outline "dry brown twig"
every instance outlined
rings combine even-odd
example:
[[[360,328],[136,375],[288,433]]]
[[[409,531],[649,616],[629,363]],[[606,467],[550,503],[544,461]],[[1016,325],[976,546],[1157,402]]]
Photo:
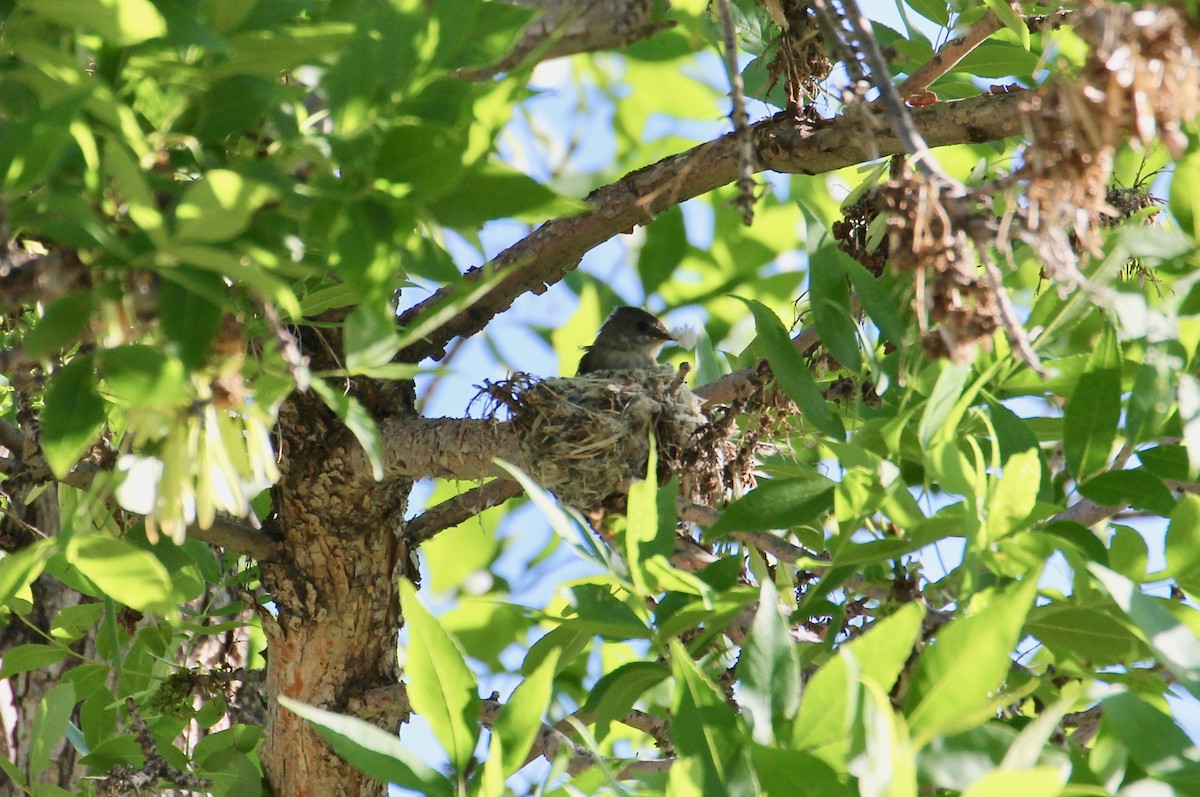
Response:
[[[727,75],[730,82],[732,107],[730,115],[738,148],[738,205],[742,211],[744,226],[750,226],[753,220],[755,186],[753,176],[755,169],[753,145],[745,103],[744,84],[737,60],[737,40],[730,0],[718,0],[723,38],[723,54]]]

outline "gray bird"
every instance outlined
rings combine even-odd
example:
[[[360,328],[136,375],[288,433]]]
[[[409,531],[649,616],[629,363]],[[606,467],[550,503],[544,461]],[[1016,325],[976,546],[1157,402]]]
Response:
[[[599,371],[620,370],[652,370],[658,367],[657,356],[666,343],[675,340],[659,319],[645,311],[634,307],[624,306],[616,309],[601,328],[593,344],[587,350],[580,362],[577,374],[582,375]]]

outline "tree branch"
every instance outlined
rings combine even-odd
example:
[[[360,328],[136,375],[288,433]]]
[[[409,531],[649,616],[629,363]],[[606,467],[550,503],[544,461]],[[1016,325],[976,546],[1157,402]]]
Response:
[[[993,12],[989,11],[960,35],[945,43],[942,48],[896,87],[897,94],[904,100],[927,90],[932,83],[951,70],[989,37],[1005,26]],[[1071,10],[1059,8],[1055,13],[1025,17],[1026,24],[1031,33],[1060,27],[1075,13]],[[1015,11],[1021,13],[1018,6]]]
[[[576,267],[584,254],[617,234],[649,222],[666,209],[738,179],[737,136],[729,134],[639,170],[593,192],[585,199],[594,209],[575,216],[551,220],[489,262],[466,273],[466,287],[448,286],[400,315],[398,324],[411,327],[428,313],[443,308],[463,290],[470,291],[482,280],[497,280],[490,290],[423,340],[405,347],[397,356],[398,361],[414,363],[429,357],[439,359],[452,338],[474,335],[525,292],[541,293]],[[818,174],[906,151],[894,134],[884,130],[867,142],[856,119],[842,116],[812,131],[783,112],[751,126],[757,169],[787,173]],[[917,130],[930,147],[969,142],[976,143],[1004,138],[1020,132],[1020,108],[1034,93],[988,95],[914,109],[911,115]]]
[[[993,11],[989,11],[961,35],[945,43],[941,49],[897,86],[896,91],[901,98],[906,99],[927,89],[932,83],[955,67],[964,58],[994,33],[1003,28],[1003,24]]]
[[[1079,523],[1089,527],[1116,515],[1128,507],[1128,503],[1116,506],[1103,505],[1090,500],[1084,499],[1051,517],[1048,522],[1070,521]]]
[[[456,526],[482,512],[523,494],[523,489],[519,483],[506,479],[497,479],[486,484],[478,486],[427,509],[407,524],[406,533],[412,545],[417,545],[432,538],[441,531]]]
[[[494,464],[493,459],[500,458],[524,470],[529,470],[512,424],[493,420],[459,419],[432,419],[420,417],[399,417],[382,423],[380,427],[385,468],[391,475],[475,480],[508,475]]]
[[[25,437],[18,428],[4,421],[0,421],[0,446],[5,448],[15,457],[19,458],[24,455],[25,441]]]
[[[188,527],[187,535],[249,557],[261,562],[279,559],[283,553],[282,545],[262,530],[252,528],[229,518],[217,516],[209,528],[205,529],[193,524]]]

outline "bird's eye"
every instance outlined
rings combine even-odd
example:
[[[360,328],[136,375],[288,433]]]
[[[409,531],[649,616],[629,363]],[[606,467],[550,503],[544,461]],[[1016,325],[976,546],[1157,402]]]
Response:
[[[648,331],[648,324],[643,321],[638,323],[637,327],[639,331]]]

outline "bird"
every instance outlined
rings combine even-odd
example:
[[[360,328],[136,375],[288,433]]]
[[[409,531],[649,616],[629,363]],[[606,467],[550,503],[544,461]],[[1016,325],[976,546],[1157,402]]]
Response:
[[[654,315],[636,307],[622,306],[614,311],[600,329],[594,343],[587,350],[579,364],[577,376],[603,371],[626,370],[653,370],[658,368],[657,356],[663,347],[676,339]]]

